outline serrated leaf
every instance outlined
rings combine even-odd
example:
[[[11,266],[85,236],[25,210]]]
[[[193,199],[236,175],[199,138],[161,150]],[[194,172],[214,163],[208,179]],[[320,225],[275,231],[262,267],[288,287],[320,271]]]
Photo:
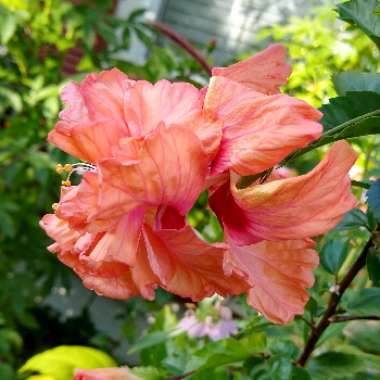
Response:
[[[344,72],[333,75],[333,80],[335,88],[340,96],[344,96],[349,92],[358,92],[367,91],[376,93],[380,94],[380,74],[378,73],[349,72]]]
[[[321,121],[326,131],[331,129],[350,120],[366,114],[380,109],[380,94],[369,91],[361,91],[359,92],[349,92],[344,96],[329,99],[329,103],[321,107],[323,117]],[[361,126],[356,124],[354,128],[349,134],[349,131],[345,131],[345,135],[352,137],[357,137],[364,134],[360,134]],[[376,130],[372,133],[380,133],[380,125],[377,125]],[[365,134],[369,134],[367,131]]]
[[[343,240],[338,239],[334,239],[328,241],[323,247],[320,253],[321,263],[325,270],[332,274],[336,274],[339,270],[344,261],[347,256],[348,252],[349,242],[347,239]]]
[[[366,288],[353,293],[353,299],[348,304],[347,308],[350,314],[355,315],[363,315],[361,316],[369,315],[380,316],[380,288]]]
[[[367,194],[368,204],[370,210],[374,217],[378,220],[380,220],[380,179],[379,179],[372,184],[368,190]]]
[[[380,17],[379,15],[380,5],[378,0],[351,0],[340,4],[337,6],[338,12],[341,19],[349,23],[358,27],[372,39],[380,49]]]

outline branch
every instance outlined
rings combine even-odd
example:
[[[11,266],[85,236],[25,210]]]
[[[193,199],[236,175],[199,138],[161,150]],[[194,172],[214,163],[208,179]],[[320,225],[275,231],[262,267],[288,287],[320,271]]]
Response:
[[[378,316],[369,315],[367,316],[334,316],[330,318],[330,323],[335,323],[351,321],[358,320],[380,320],[380,317]]]
[[[374,233],[366,244],[358,258],[342,280],[337,286],[337,291],[332,293],[331,293],[328,305],[326,310],[319,322],[311,332],[307,342],[301,355],[297,362],[297,365],[304,366],[315,348],[321,336],[331,323],[337,310],[340,301],[344,293],[361,269],[365,266],[367,257],[370,250],[376,243]],[[378,225],[376,231],[379,231],[380,225]]]
[[[210,77],[212,74],[211,67],[201,53],[194,47],[183,37],[177,33],[171,28],[167,25],[158,21],[152,21],[151,24],[156,30],[170,39],[184,50],[193,57],[206,72]]]

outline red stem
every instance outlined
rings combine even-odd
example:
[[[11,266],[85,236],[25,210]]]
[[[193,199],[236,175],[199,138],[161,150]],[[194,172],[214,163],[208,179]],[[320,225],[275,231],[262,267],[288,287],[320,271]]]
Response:
[[[207,73],[210,77],[212,74],[211,67],[201,53],[194,47],[183,37],[176,32],[170,27],[162,22],[156,21],[152,21],[151,24],[156,30],[170,39],[184,50],[190,54],[199,64]]]

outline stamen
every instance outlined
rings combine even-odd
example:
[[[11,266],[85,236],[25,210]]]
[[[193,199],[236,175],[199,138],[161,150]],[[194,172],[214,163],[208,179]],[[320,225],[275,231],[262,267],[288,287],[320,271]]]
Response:
[[[79,175],[83,175],[87,172],[96,172],[97,169],[95,165],[84,163],[80,163],[70,164],[68,163],[63,165],[61,164],[57,164],[56,167],[56,172],[59,174],[68,173],[67,177],[66,179],[62,181],[62,186],[71,186],[71,182],[70,180],[71,176],[73,173],[77,173]]]
[[[66,186],[67,187],[71,186],[71,181],[67,179],[68,180],[65,180],[61,182],[62,186]]]

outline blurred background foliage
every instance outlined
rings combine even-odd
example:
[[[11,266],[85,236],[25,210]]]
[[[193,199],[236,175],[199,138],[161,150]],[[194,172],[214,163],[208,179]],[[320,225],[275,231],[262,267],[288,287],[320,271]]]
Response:
[[[124,19],[113,16],[113,1],[0,0],[0,380],[16,379],[16,371],[28,358],[54,346],[65,345],[92,346],[111,353],[120,364],[138,364],[137,374],[149,380],[178,376],[188,370],[191,379],[314,379],[380,379],[379,339],[380,329],[378,322],[336,323],[321,339],[324,349],[309,365],[312,376],[303,369],[292,365],[310,329],[310,323],[321,315],[328,291],[353,262],[373,226],[373,216],[367,216],[363,189],[356,190],[363,211],[357,210],[346,218],[335,230],[319,241],[322,267],[317,270],[317,282],[304,317],[285,327],[274,326],[259,316],[239,298],[227,302],[240,328],[238,336],[218,342],[210,342],[207,338],[195,339],[177,331],[176,326],[186,307],[183,302],[161,291],[154,303],[135,299],[122,304],[114,318],[120,322],[119,341],[97,330],[90,312],[93,300],[91,296],[79,315],[63,318],[46,300],[52,297],[56,288],[69,293],[73,283],[72,274],[45,250],[49,242],[37,222],[58,198],[60,179],[53,170],[57,162],[69,162],[69,158],[46,142],[47,133],[53,126],[60,110],[59,91],[68,80],[80,80],[86,73],[116,66],[132,77],[154,81],[162,78],[190,81],[200,87],[207,83],[207,74],[192,57],[158,33],[145,18],[143,10],[137,10]],[[256,37],[264,46],[271,40],[287,45],[294,72],[284,90],[318,107],[335,96],[345,96],[334,87],[333,74],[345,71],[377,72],[380,66],[379,51],[374,44],[362,31],[339,20],[331,7],[316,9],[311,16],[290,19],[286,24],[265,28]],[[352,174],[356,180],[375,180],[380,174],[379,138],[372,136],[351,141],[362,154]],[[208,194],[203,194],[189,216],[190,222],[210,241],[221,240],[222,231],[214,215],[204,208]],[[54,355],[55,364],[45,357],[25,365],[19,379],[30,377],[34,370],[46,376],[33,376],[34,380],[61,380],[54,369],[70,355],[64,348]],[[129,49],[134,37],[147,47],[149,52],[144,63],[137,64],[123,57],[123,53]],[[377,255],[370,263],[371,274],[362,273],[355,288],[360,289],[369,284],[376,284],[380,273]],[[291,164],[300,172],[308,170],[320,159],[322,150],[311,152]],[[360,312],[360,307],[353,301],[351,290],[343,302],[344,308]],[[213,43],[198,47],[211,65]],[[379,295],[363,294],[364,299],[374,300],[373,310],[379,313]],[[75,355],[79,358],[88,355],[79,348]],[[66,362],[66,367],[60,371],[72,371],[73,365]],[[128,343],[129,351],[127,355],[123,341]],[[78,360],[77,365],[87,366]]]

